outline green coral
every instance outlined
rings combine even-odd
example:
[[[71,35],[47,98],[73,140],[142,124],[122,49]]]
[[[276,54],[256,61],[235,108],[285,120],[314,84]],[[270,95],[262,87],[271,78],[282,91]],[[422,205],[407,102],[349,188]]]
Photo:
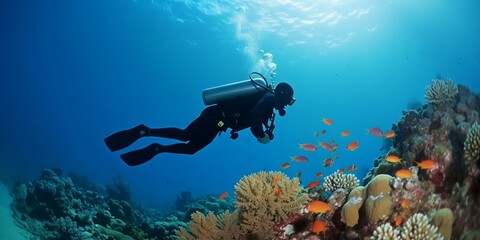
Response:
[[[429,103],[435,105],[441,105],[452,102],[455,98],[458,92],[458,88],[457,87],[453,82],[452,80],[448,79],[443,80],[441,79],[433,79],[432,84],[427,86],[426,89],[425,97],[428,102]]]

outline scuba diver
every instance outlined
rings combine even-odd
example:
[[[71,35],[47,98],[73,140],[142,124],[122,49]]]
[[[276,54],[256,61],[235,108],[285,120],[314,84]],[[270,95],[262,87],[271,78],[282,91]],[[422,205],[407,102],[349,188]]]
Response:
[[[273,90],[273,84],[269,85],[266,80],[260,73],[253,72],[248,76],[251,79],[207,89],[202,92],[204,102],[207,106],[196,119],[184,129],[171,127],[163,128],[150,128],[142,124],[133,128],[115,133],[104,139],[107,146],[113,152],[127,147],[142,137],[159,137],[179,140],[187,143],[178,143],[170,145],[162,145],[158,143],[153,143],[142,149],[136,150],[121,154],[122,160],[130,166],[140,165],[150,160],[160,153],[193,154],[210,144],[216,136],[230,128],[231,139],[237,139],[239,131],[248,128],[260,143],[267,144],[274,138],[273,131],[275,127],[274,122],[275,114],[272,110],[277,109],[280,116],[284,116],[286,112],[284,107],[293,105],[295,101],[293,88],[287,83],[279,83]],[[262,77],[253,79],[251,74],[256,74]]]

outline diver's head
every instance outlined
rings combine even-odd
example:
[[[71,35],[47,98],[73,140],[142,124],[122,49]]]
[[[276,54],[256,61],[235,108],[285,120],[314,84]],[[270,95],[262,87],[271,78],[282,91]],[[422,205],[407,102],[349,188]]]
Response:
[[[293,105],[295,101],[295,100],[294,96],[293,98],[294,92],[293,88],[287,83],[283,82],[277,85],[274,91],[279,105],[284,107],[288,105],[289,106]]]
[[[274,91],[276,99],[277,99],[277,103],[275,107],[279,112],[280,116],[284,116],[286,113],[285,108],[287,105],[290,106],[294,104],[295,100],[294,96],[293,98],[294,93],[293,89],[288,83],[282,82],[277,85]]]

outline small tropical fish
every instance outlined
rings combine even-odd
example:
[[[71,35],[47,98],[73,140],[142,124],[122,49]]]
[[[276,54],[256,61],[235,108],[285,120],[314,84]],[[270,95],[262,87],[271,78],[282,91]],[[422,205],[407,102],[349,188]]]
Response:
[[[275,176],[272,178],[271,185],[275,185],[281,178],[280,176]]]
[[[291,167],[290,166],[290,164],[289,163],[285,163],[280,166],[283,170],[284,169]]]
[[[227,198],[228,192],[226,191],[220,195],[218,199],[221,200],[225,198],[226,196]]]
[[[315,137],[317,137],[321,134],[317,131],[315,131],[314,134]]]
[[[325,159],[323,163],[324,167],[330,167],[334,162],[334,160],[330,158],[326,158],[328,159]]]
[[[320,220],[316,219],[312,225],[312,233],[317,234],[319,234],[323,232],[325,235],[325,233],[328,229],[324,222]]]
[[[321,134],[324,135],[326,134],[326,129],[322,130]]]
[[[407,199],[403,199],[401,203],[401,207],[405,209],[408,208],[409,204],[409,200]]]
[[[309,189],[315,188],[317,186],[322,182],[319,181],[313,181],[309,183],[307,187]]]
[[[395,173],[397,177],[404,178],[408,178],[412,176],[413,174],[410,170],[406,169],[401,169],[397,171],[395,172],[397,173]]]
[[[331,147],[332,151],[334,151],[338,148],[338,144],[333,145]]]
[[[331,145],[325,142],[319,142],[319,146],[328,151],[332,152],[333,150]]]
[[[424,160],[421,162],[417,162],[417,166],[422,169],[431,169],[435,167],[436,163],[432,160]]]
[[[395,132],[392,130],[388,131],[387,133],[385,133],[383,137],[387,139],[390,138],[394,137],[395,136]]]
[[[382,130],[377,127],[372,127],[374,128],[367,129],[367,134],[371,134],[378,137],[382,137],[383,139],[383,135]]]
[[[355,141],[347,145],[347,148],[349,151],[353,151],[358,148],[359,144],[358,141]]]
[[[341,136],[344,137],[349,136],[350,132],[348,130],[344,130],[346,131],[341,132]]]
[[[337,152],[334,156],[334,159],[337,159],[339,155],[338,154]]]
[[[347,170],[348,171],[354,171],[358,169],[359,168],[355,165],[352,165],[348,167]]]
[[[322,172],[317,172],[315,176],[317,177],[321,177],[323,175]]]
[[[308,158],[304,156],[300,155],[296,156],[290,157],[292,161],[301,162],[308,162]]]
[[[332,125],[333,123],[333,121],[329,119],[325,118],[323,118],[322,121],[327,125]]]
[[[395,227],[397,227],[401,225],[403,221],[403,218],[401,216],[397,216],[395,220]]]
[[[316,151],[317,149],[317,148],[314,144],[306,143],[304,144],[299,144],[299,148],[302,148],[303,150],[310,151]]]
[[[281,196],[280,195],[280,190],[278,188],[274,188],[274,195],[277,197]]]
[[[328,211],[333,211],[333,207],[327,203],[317,200],[311,201],[313,202],[308,203],[306,207],[308,211],[315,213],[324,213]]]
[[[338,171],[339,174],[343,174],[345,170],[343,169],[345,168],[340,168]]]
[[[300,170],[297,172],[297,173],[296,177],[299,178],[300,178],[302,174]]]
[[[401,160],[402,159],[397,156],[393,155],[389,155],[385,157],[385,160],[392,163],[399,163]]]

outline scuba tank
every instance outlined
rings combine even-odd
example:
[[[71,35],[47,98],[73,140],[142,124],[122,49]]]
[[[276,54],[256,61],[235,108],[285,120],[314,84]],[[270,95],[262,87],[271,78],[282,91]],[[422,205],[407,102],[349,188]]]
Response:
[[[273,92],[272,87],[267,81],[261,74],[256,72],[252,72],[249,76],[250,80],[244,80],[219,86],[206,89],[202,91],[202,97],[205,105],[209,105],[216,104],[219,102],[227,101],[235,98],[245,96],[256,93],[266,90]],[[260,78],[252,78],[251,74],[256,74],[262,77]]]

